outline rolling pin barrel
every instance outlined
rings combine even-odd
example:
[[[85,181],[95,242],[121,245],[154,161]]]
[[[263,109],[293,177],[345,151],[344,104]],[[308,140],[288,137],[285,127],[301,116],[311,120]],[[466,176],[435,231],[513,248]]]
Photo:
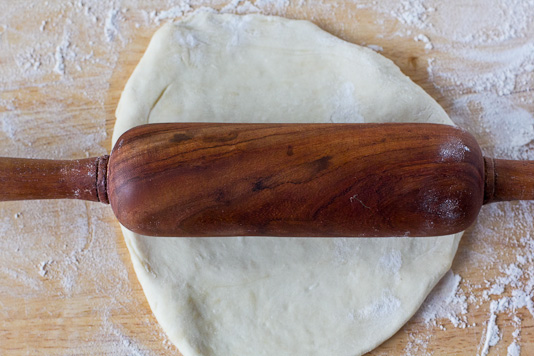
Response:
[[[106,156],[70,161],[38,160],[0,157],[0,200],[53,199],[80,199],[110,204],[120,223],[134,232],[154,236],[288,236],[334,237],[429,236],[446,235],[462,231],[474,223],[482,204],[505,200],[534,199],[534,162],[502,160],[483,157],[477,142],[469,133],[451,126],[431,124],[254,124],[175,123],[143,125],[129,130],[119,138],[110,156]]]
[[[283,236],[430,236],[451,234],[466,229],[476,218],[484,199],[484,161],[479,147],[474,138],[465,131],[445,125],[415,124],[234,124],[185,123],[181,124],[154,124],[137,127],[124,134],[117,142],[110,158],[108,188],[112,208],[123,225],[136,232],[147,235],[170,236],[233,236],[246,235]]]

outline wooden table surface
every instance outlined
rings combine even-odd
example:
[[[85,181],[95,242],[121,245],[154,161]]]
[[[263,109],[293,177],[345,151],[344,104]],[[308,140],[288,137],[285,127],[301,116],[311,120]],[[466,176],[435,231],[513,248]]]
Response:
[[[69,159],[100,155],[110,151],[115,109],[122,89],[156,29],[165,21],[200,5],[235,11],[253,10],[246,1],[153,1],[148,4],[132,0],[105,2],[89,0],[64,1],[58,0],[17,2],[10,0],[0,0],[0,156]],[[152,314],[134,272],[117,222],[108,206],[77,201],[0,202],[0,355],[179,355],[178,351],[168,340]],[[534,36],[528,20],[534,13],[522,8],[513,13],[504,1],[495,1],[491,6],[482,0],[443,6],[437,1],[289,1],[280,1],[256,1],[261,12],[311,20],[324,29],[350,42],[371,46],[394,62],[443,106],[457,124],[473,132],[487,153],[530,158],[533,102],[529,90],[534,89],[534,82],[527,66],[534,64],[529,47]],[[455,327],[449,318],[438,318],[433,325],[416,316],[394,336],[370,355],[481,355],[491,313],[491,300],[503,299],[518,288],[526,291],[526,299],[532,303],[532,254],[534,243],[532,238],[534,206],[527,203],[504,203],[484,208],[477,224],[464,234],[452,271],[462,278],[455,296],[466,297],[467,310],[456,314],[469,325],[465,328]],[[506,355],[508,347],[515,339],[523,355],[534,354],[534,318],[526,307],[495,313],[500,341],[489,349],[489,355]],[[520,287],[504,279],[511,264],[520,270]],[[497,282],[505,285],[504,292],[488,296],[483,293]],[[503,140],[500,131],[512,135]]]

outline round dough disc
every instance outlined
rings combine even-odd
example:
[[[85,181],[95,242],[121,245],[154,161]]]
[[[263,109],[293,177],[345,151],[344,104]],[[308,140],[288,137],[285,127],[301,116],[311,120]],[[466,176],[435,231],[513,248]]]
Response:
[[[134,267],[152,310],[171,340],[185,356],[297,355],[359,355],[372,349],[395,333],[415,312],[431,289],[451,265],[461,234],[430,238],[286,238],[252,237],[215,238],[157,238],[141,236],[123,229]],[[341,40],[323,31],[309,22],[257,15],[242,16],[197,12],[179,22],[165,25],[155,34],[145,54],[126,85],[118,107],[113,142],[128,128],[147,123],[183,121],[248,122],[385,122],[390,121],[452,123],[440,106],[408,78],[389,60],[370,50]]]

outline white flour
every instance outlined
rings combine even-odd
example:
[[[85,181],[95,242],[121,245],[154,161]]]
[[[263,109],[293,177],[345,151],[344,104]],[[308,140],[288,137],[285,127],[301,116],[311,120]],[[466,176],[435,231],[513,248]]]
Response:
[[[155,1],[149,5],[133,0],[106,2],[94,0],[0,2],[0,52],[8,54],[0,67],[0,155],[40,158],[76,158],[105,154],[109,146],[105,122],[113,110],[106,96],[122,50],[141,32],[152,33],[162,24],[200,7],[212,7],[223,12],[247,13],[254,12],[287,15],[328,23],[326,30],[388,55],[394,53],[396,41],[411,41],[421,49],[427,80],[423,81],[446,109],[455,123],[474,134],[486,155],[511,159],[534,159],[534,118],[528,110],[534,104],[529,90],[534,79],[534,45],[529,39],[534,37],[534,2],[518,0],[488,0],[484,12],[459,0],[446,1],[403,0],[327,2],[323,1],[305,1],[269,0]],[[148,346],[139,344],[115,317],[125,308],[140,307],[130,298],[131,286],[125,262],[116,252],[120,238],[107,218],[110,213],[107,207],[81,202],[48,202],[10,203],[0,206],[0,236],[9,236],[0,240],[0,298],[15,298],[25,303],[46,298],[70,298],[79,294],[92,296],[86,305],[101,319],[96,337],[87,341],[95,352],[110,352],[108,344],[100,345],[100,338],[112,338],[113,355],[153,355]],[[417,332],[409,332],[405,355],[431,355],[436,329],[479,329],[477,355],[488,355],[495,349],[510,356],[521,355],[521,326],[524,318],[534,318],[534,235],[534,207],[529,202],[495,204],[484,207],[476,225],[466,234],[453,267],[432,293],[413,320],[425,326]],[[370,11],[377,16],[371,21],[377,35],[359,42],[335,17],[342,14],[353,20],[356,30],[361,11]],[[399,307],[397,300],[386,293],[372,308],[353,312],[364,314],[387,313],[390,308]],[[381,266],[394,275],[403,262],[393,251],[381,259]],[[139,323],[156,339],[165,340],[150,319]],[[463,154],[461,147],[443,147],[443,159],[453,159]],[[472,282],[470,275],[473,268],[484,272],[485,283]],[[512,246],[515,260],[506,260],[499,245]],[[70,112],[69,99],[82,103],[84,111]],[[484,325],[475,322],[474,311],[485,315]],[[399,23],[394,32],[388,27],[380,31],[390,20]],[[84,127],[72,125],[72,116],[83,119]],[[340,115],[348,115],[358,107],[340,108]],[[35,133],[37,123],[50,137],[42,137]],[[33,95],[21,97],[17,91],[28,91]],[[352,88],[340,88],[340,97]],[[173,346],[166,342],[165,348],[175,352]],[[14,311],[4,310],[6,318]]]

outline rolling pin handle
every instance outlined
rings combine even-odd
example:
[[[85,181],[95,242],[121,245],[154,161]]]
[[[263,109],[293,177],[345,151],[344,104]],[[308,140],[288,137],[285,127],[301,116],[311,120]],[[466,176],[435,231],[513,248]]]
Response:
[[[0,201],[47,199],[77,199],[104,203],[109,204],[107,192],[107,167],[109,156],[105,156],[76,160],[57,160],[31,159],[0,157]]]
[[[494,159],[489,157],[484,157],[484,199],[483,204],[490,203],[494,201],[495,189],[495,172]]]
[[[109,200],[107,192],[107,175],[109,159],[109,155],[103,155],[105,156],[98,157],[96,182],[98,201],[99,201],[105,204],[109,204]]]
[[[534,200],[534,161],[524,161],[496,159],[484,157],[485,169],[485,181],[484,204],[501,201],[524,200]]]

